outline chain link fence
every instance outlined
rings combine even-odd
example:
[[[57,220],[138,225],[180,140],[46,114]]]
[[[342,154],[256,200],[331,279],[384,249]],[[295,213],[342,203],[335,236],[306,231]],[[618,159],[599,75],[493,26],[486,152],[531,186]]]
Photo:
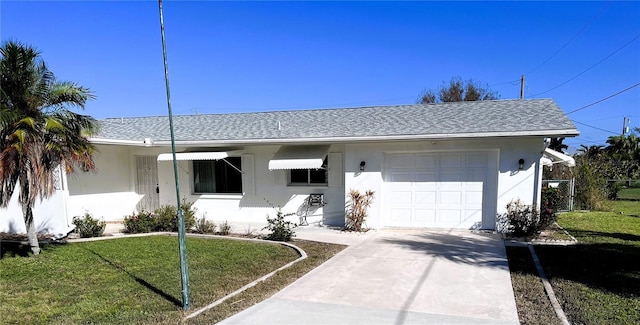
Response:
[[[569,211],[573,210],[574,200],[574,179],[570,180],[543,180],[542,183],[543,187],[552,188],[557,189],[557,194],[556,211],[560,212]]]

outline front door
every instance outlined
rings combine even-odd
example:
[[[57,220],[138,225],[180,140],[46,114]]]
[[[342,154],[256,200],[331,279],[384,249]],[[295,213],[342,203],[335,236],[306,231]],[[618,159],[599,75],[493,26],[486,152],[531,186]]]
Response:
[[[159,207],[158,181],[156,156],[138,156],[136,159],[136,193],[142,196],[137,205],[137,211],[153,211]]]

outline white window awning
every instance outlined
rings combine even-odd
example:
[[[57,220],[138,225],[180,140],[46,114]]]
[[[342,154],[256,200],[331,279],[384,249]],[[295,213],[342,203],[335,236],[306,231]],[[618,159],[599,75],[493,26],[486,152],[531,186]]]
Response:
[[[569,167],[573,167],[575,166],[575,162],[574,158],[554,150],[547,148],[546,148],[543,154],[543,159],[546,158],[551,160],[553,164],[555,164],[559,163]]]
[[[279,170],[302,169],[318,169],[322,168],[323,162],[329,151],[329,145],[290,146],[283,145],[276,153],[269,162],[268,166],[269,170]]]
[[[218,160],[223,159],[229,157],[229,152],[182,152],[180,153],[176,153],[176,160],[180,161],[187,160]],[[157,161],[173,161],[173,157],[172,153],[163,153],[158,156]]]

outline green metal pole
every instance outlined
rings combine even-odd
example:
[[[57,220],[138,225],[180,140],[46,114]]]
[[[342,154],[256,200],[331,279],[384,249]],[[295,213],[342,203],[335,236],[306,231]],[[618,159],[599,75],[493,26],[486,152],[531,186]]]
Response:
[[[160,23],[162,42],[164,64],[165,82],[169,121],[170,127],[172,153],[173,157],[173,165],[175,181],[177,203],[179,248],[181,276],[183,307],[184,310],[188,310],[190,306],[190,299],[189,278],[186,247],[186,233],[183,213],[181,208],[180,199],[178,169],[176,159],[175,141],[171,107],[167,57],[166,52],[166,47],[163,15],[162,4],[162,0],[158,0],[160,17]]]

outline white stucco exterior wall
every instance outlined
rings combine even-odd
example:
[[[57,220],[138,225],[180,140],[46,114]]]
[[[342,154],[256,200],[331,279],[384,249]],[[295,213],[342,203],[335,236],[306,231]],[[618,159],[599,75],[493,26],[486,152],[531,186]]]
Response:
[[[346,199],[351,188],[361,191],[372,190],[376,192],[366,225],[371,228],[380,228],[385,225],[384,206],[385,185],[384,181],[385,155],[396,153],[429,152],[464,152],[473,151],[488,152],[490,159],[491,177],[486,181],[492,200],[483,210],[484,228],[493,228],[496,213],[503,213],[508,202],[519,197],[525,204],[534,205],[539,201],[539,194],[534,189],[539,178],[538,165],[544,147],[543,137],[522,137],[518,138],[506,138],[364,143],[331,145],[329,152],[340,158],[342,166],[329,166],[330,178],[340,182],[325,186],[287,186],[287,171],[268,171],[268,162],[279,149],[280,145],[258,145],[227,149],[236,155],[249,157],[253,161],[254,187],[248,195],[232,194],[194,194],[192,188],[192,169],[190,161],[179,161],[180,197],[192,202],[198,210],[197,217],[205,217],[217,223],[227,221],[255,229],[266,224],[266,215],[275,216],[275,212],[266,201],[281,209],[285,213],[298,213],[288,219],[298,223],[300,214],[307,213],[301,207],[309,194],[322,193],[327,206],[309,211],[308,222],[340,226],[344,225]],[[141,195],[136,194],[136,175],[135,164],[136,156],[154,156],[171,151],[168,147],[136,147],[99,145],[96,157],[97,170],[93,173],[76,175],[69,179],[69,216],[80,215],[87,211],[106,220],[121,220],[135,210]],[[157,162],[160,205],[175,204],[176,199],[172,162]],[[518,159],[524,159],[526,167],[522,170],[518,169]],[[360,161],[366,161],[364,172],[359,171]],[[187,149],[178,147],[178,152]],[[234,229],[241,232],[246,229]]]
[[[276,212],[270,205],[281,208],[284,214],[295,213],[287,219],[296,223],[300,223],[300,216],[308,213],[307,222],[341,226],[344,222],[344,204],[343,187],[321,186],[287,186],[287,171],[269,171],[268,162],[281,146],[275,145],[260,146],[244,147],[238,155],[251,155],[253,159],[255,193],[250,195],[230,194],[194,194],[190,161],[179,161],[180,197],[192,202],[198,210],[197,214],[217,223],[228,221],[235,224],[243,224],[254,229],[265,225],[267,216],[275,217]],[[165,204],[175,204],[176,198],[172,162],[159,162],[158,167],[160,190],[160,203]],[[308,212],[303,207],[308,195],[314,193],[320,193],[324,195],[325,206],[320,208],[310,208]],[[333,144],[330,148],[330,153],[337,152],[342,154],[343,146]],[[330,173],[343,173],[330,166]],[[246,229],[237,229],[238,232]],[[248,167],[242,166],[243,170]]]
[[[485,185],[490,187],[490,193],[494,198],[489,205],[483,208],[483,228],[492,230],[495,226],[495,214],[506,212],[506,205],[512,200],[518,198],[528,205],[536,205],[539,200],[539,194],[534,189],[539,173],[535,173],[543,150],[543,137],[527,137],[525,138],[502,138],[475,140],[443,140],[387,143],[350,144],[345,146],[345,196],[352,188],[362,192],[372,190],[376,192],[375,199],[368,211],[367,226],[375,229],[383,227],[385,218],[384,214],[384,164],[385,154],[402,153],[433,152],[460,152],[479,151],[488,152],[493,170],[493,178],[487,180]],[[525,159],[525,170],[519,170],[518,159]],[[359,171],[360,161],[365,161],[366,165],[364,173]]]
[[[94,217],[108,221],[115,221],[122,220],[124,215],[133,213],[140,196],[135,193],[133,180],[134,168],[132,164],[133,157],[131,147],[106,145],[98,145],[94,158],[96,168],[93,172],[75,174],[69,177],[69,194],[68,215],[73,216],[80,216],[87,212]]]
[[[65,173],[58,171],[60,177],[58,187],[53,194],[48,198],[43,200],[37,199],[32,210],[37,232],[55,235],[65,235],[72,230],[72,218],[66,213],[68,201],[67,179]],[[20,189],[17,185],[10,202],[6,208],[0,208],[0,232],[15,233],[26,233],[26,228],[21,205],[19,204],[18,199]]]

